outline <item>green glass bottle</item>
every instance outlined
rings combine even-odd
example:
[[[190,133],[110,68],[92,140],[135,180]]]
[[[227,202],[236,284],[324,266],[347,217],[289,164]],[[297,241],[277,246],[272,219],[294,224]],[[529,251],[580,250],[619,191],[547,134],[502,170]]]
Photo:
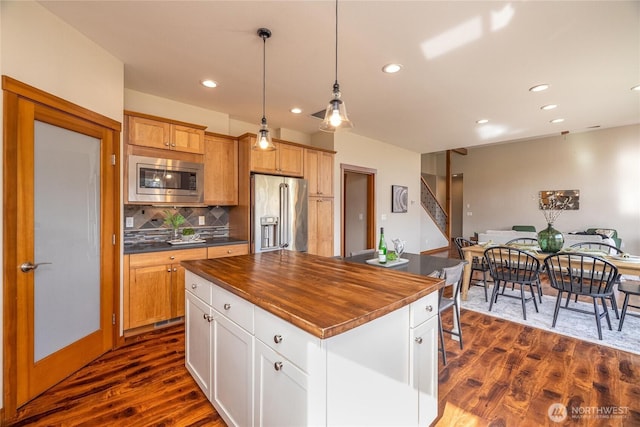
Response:
[[[381,264],[385,264],[387,261],[387,247],[386,242],[384,236],[384,229],[382,226],[380,229],[380,239],[378,247],[378,262]]]

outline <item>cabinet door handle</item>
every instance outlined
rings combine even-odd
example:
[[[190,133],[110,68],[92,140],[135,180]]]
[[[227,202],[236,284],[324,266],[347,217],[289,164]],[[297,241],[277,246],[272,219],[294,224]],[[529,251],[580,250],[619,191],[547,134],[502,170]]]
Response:
[[[173,272],[177,272],[177,268],[175,266],[173,269]]]
[[[175,256],[170,256],[170,259],[173,260],[175,259]]]
[[[191,286],[192,289],[196,289],[198,286],[197,284],[193,283]]]
[[[433,311],[433,309],[432,305],[428,305],[425,307],[426,311],[431,312]]]
[[[172,143],[171,146],[174,147],[177,145],[174,143]]]
[[[170,145],[169,142],[165,142],[165,146],[169,146]]]
[[[418,344],[422,344],[423,340],[423,338],[421,337],[417,337],[416,336],[415,341]]]
[[[225,310],[229,310],[231,308],[231,304],[227,303],[226,302],[223,306],[223,307]]]
[[[213,321],[213,316],[209,315],[205,313],[204,315],[203,313],[203,318],[209,322],[209,323]]]
[[[281,335],[277,334],[276,336],[275,334],[273,338],[275,343],[278,344],[282,342],[283,338]]]
[[[279,361],[274,363],[274,369],[277,371],[281,371],[283,367],[283,363]]]
[[[230,254],[232,253],[232,250],[228,249],[230,250],[227,250],[227,253]]]
[[[168,267],[167,272],[171,273],[171,268],[169,268]]]

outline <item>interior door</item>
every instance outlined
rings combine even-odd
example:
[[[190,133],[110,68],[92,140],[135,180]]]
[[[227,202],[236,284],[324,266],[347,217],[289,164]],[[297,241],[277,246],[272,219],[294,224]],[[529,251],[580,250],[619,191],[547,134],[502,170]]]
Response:
[[[119,287],[116,231],[119,223],[117,211],[119,178],[115,160],[117,138],[113,130],[25,98],[14,98],[5,94],[5,204],[4,209],[5,225],[5,349],[5,356],[15,362],[15,367],[6,360],[4,372],[6,407],[9,413],[113,347],[116,329],[114,295]],[[7,393],[7,379],[14,387]],[[6,300],[14,298],[15,308]]]

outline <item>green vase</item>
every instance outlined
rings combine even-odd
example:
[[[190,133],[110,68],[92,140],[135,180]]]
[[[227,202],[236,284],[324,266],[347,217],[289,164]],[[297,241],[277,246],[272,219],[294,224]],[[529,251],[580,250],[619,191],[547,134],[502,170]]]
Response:
[[[553,224],[548,224],[547,229],[541,230],[538,234],[538,244],[542,252],[549,253],[555,253],[561,250],[565,241],[561,232],[553,228]]]

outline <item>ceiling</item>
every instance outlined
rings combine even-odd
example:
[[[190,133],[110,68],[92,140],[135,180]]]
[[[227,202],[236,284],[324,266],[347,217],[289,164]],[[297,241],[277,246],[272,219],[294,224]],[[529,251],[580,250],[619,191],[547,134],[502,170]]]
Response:
[[[339,2],[338,79],[349,115],[355,126],[351,132],[423,153],[552,135],[640,123],[640,91],[629,90],[640,83],[640,2],[581,1],[343,1]],[[335,3],[331,1],[41,1],[45,7],[123,62],[126,88],[225,113],[234,119],[256,123],[257,132],[262,114],[262,39],[256,34],[259,27],[269,28],[273,34],[266,42],[266,115],[271,129],[284,128],[309,133],[317,132],[320,120],[309,115],[327,107],[335,76]],[[398,74],[383,74],[382,66],[393,61],[404,66]],[[220,85],[214,89],[203,88],[199,82],[209,77]],[[547,91],[533,93],[528,89],[543,82],[551,85]],[[295,116],[288,110],[298,106],[304,113]],[[545,111],[539,107],[556,103],[557,109]],[[476,124],[478,119],[489,119],[485,125]],[[566,119],[561,123],[549,123],[556,118]]]

